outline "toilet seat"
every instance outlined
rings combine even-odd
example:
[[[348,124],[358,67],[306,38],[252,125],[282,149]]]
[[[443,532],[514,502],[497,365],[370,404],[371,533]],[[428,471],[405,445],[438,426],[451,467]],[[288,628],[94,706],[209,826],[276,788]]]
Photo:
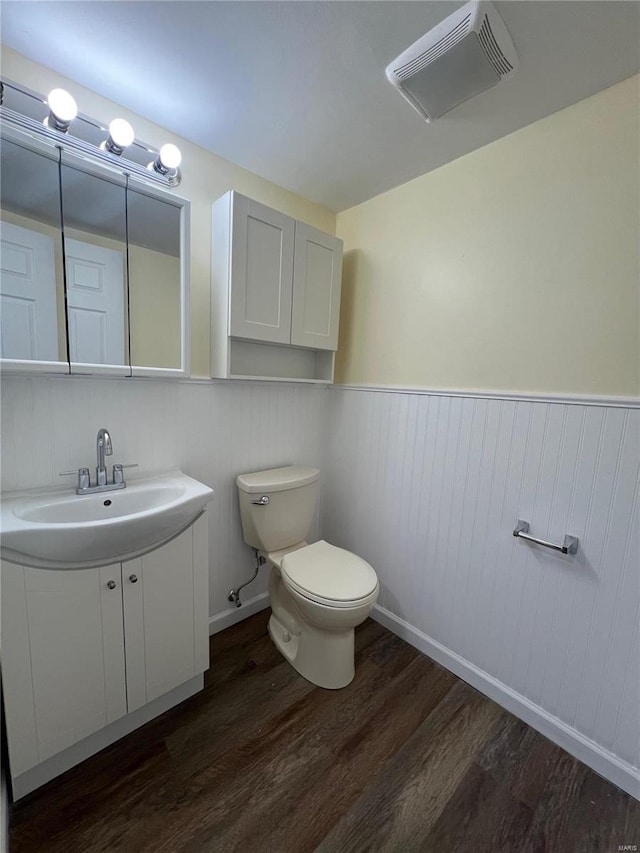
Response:
[[[327,606],[339,608],[347,608],[361,605],[368,599],[377,597],[378,589],[378,581],[375,571],[365,560],[350,552],[322,540],[287,553],[282,557],[281,572],[286,585],[294,591],[308,599]]]

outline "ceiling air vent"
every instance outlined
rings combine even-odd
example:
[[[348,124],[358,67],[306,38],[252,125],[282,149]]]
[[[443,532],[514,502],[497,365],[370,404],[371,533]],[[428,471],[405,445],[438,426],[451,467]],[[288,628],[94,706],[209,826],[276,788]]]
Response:
[[[463,102],[513,75],[518,67],[518,60],[514,45],[503,21],[489,0],[471,0],[419,39],[386,67],[387,78],[428,122],[441,116]]]

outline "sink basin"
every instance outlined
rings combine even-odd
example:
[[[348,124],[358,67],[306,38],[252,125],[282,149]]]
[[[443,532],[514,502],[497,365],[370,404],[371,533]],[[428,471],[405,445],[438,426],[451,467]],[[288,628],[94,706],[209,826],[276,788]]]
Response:
[[[137,556],[168,541],[192,523],[213,496],[213,489],[178,471],[130,481],[125,489],[86,495],[77,495],[69,489],[40,490],[3,495],[0,511],[1,551],[3,559],[16,563],[42,568],[69,569],[104,565]]]

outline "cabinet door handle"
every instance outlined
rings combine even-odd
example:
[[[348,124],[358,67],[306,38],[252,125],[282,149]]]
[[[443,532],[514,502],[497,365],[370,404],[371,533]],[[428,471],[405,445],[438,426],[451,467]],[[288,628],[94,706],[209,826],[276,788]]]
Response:
[[[107,585],[108,589],[112,590],[116,588],[116,582],[113,580],[109,580],[107,583]]]
[[[138,582],[138,578],[136,574],[131,574],[129,577],[129,579],[131,583],[136,583]]]

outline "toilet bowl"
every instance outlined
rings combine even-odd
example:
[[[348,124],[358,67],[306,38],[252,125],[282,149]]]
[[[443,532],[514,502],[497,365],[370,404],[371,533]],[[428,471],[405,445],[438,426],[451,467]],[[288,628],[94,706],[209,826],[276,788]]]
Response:
[[[266,556],[271,568],[269,591],[272,613],[269,623],[269,634],[276,647],[298,672],[313,684],[330,689],[338,689],[350,683],[354,676],[354,629],[367,618],[378,596],[379,586],[375,570],[357,555],[321,540],[310,545],[305,539],[310,527],[315,507],[319,475],[319,470],[298,466],[287,467],[237,476],[244,541]]]
[[[330,689],[338,689],[350,683],[354,677],[354,629],[368,617],[378,596],[379,586],[375,572],[369,564],[355,555],[321,540],[311,545],[304,544],[292,550],[266,555],[272,567],[269,584],[269,591],[272,614],[269,623],[269,632],[273,642],[299,673],[316,685]]]

